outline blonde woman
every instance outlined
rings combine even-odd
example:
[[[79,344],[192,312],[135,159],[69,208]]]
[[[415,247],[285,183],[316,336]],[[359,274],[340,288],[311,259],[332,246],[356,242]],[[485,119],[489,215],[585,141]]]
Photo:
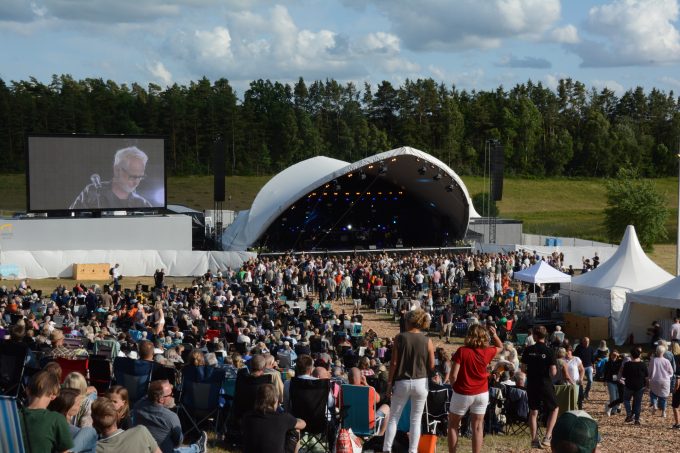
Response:
[[[62,385],[62,388],[68,388],[77,390],[82,398],[81,400],[80,407],[77,413],[70,422],[73,425],[80,428],[92,426],[91,405],[94,400],[96,400],[97,394],[96,388],[88,387],[86,379],[81,373],[75,372],[70,372],[65,378]]]
[[[452,368],[448,379],[453,388],[453,392],[449,409],[448,434],[449,452],[456,452],[460,421],[469,410],[471,415],[472,431],[472,453],[481,453],[483,441],[483,423],[489,399],[488,390],[488,373],[487,368],[496,355],[502,350],[503,345],[493,326],[486,328],[478,324],[469,327],[463,346],[456,351],[452,359]],[[491,340],[495,346],[489,346]]]
[[[391,411],[384,439],[383,451],[390,452],[396,434],[398,421],[408,400],[411,400],[409,453],[417,453],[417,449],[420,438],[421,426],[421,420],[428,392],[427,381],[428,375],[434,371],[435,364],[433,343],[423,332],[430,325],[430,318],[424,310],[416,309],[405,314],[405,322],[406,330],[395,337],[389,372],[387,394],[391,396]]]
[[[154,323],[153,330],[155,335],[158,336],[163,332],[164,328],[165,321],[163,307],[163,302],[159,300],[155,305],[154,318]]]

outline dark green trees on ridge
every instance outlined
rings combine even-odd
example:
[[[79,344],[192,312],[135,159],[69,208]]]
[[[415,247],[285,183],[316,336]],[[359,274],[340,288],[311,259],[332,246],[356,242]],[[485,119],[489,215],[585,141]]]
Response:
[[[673,93],[652,89],[646,93],[640,86],[619,96],[607,88],[598,91],[572,79],[561,80],[555,91],[530,81],[507,90],[503,87],[488,91],[465,91],[427,79],[408,80],[398,87],[386,81],[373,85],[358,86],[333,80],[305,82],[301,77],[294,85],[261,79],[251,82],[245,93],[238,94],[225,78],[212,82],[205,78],[181,86],[129,85],[92,78],[77,81],[68,75],[54,76],[48,85],[35,79],[7,82],[0,79],[0,156],[5,171],[24,171],[27,133],[151,134],[167,136],[169,174],[210,174],[214,139],[221,135],[227,145],[227,167],[230,175],[272,174],[300,160],[319,155],[350,161],[407,144],[434,155],[462,174],[482,174],[485,141],[495,138],[505,144],[506,174],[529,176],[612,176],[623,166],[634,168],[642,176],[675,175],[680,134],[680,101]]]

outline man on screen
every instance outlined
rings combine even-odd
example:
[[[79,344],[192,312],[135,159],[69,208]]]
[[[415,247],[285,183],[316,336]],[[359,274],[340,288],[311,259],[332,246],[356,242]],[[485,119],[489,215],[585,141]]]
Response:
[[[146,176],[145,169],[148,159],[147,155],[135,146],[119,149],[114,156],[113,177],[111,181],[101,181],[99,175],[95,174],[91,175],[91,183],[86,186],[76,198],[69,209],[114,209],[137,208],[149,208],[153,206],[143,197],[135,192],[137,187]]]

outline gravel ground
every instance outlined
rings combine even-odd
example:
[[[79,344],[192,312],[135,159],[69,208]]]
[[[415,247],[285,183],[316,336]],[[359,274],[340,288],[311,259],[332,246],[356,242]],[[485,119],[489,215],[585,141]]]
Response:
[[[649,397],[647,393],[643,398],[641,421],[641,426],[624,423],[625,411],[621,406],[622,413],[608,417],[604,414],[604,404],[609,401],[605,385],[600,382],[595,382],[591,391],[590,399],[584,403],[584,409],[598,421],[601,438],[600,452],[605,453],[652,452],[658,453],[673,452],[680,450],[680,431],[672,430],[673,419],[669,396],[668,401],[667,418],[661,418],[659,410],[653,417],[649,408]],[[495,436],[485,439],[484,451],[505,452],[538,452],[543,450],[529,448],[529,435],[515,437]],[[383,313],[376,314],[372,309],[363,312],[364,331],[372,329],[381,337],[393,337],[399,333],[398,323],[394,322],[392,317]],[[462,342],[462,338],[455,338],[453,344],[447,344],[436,336],[431,334],[435,347],[443,347],[448,353],[453,353]],[[337,313],[343,308],[352,313],[350,304],[333,303]],[[463,440],[459,452],[469,452],[469,441]],[[445,442],[439,446],[438,451],[445,451]]]

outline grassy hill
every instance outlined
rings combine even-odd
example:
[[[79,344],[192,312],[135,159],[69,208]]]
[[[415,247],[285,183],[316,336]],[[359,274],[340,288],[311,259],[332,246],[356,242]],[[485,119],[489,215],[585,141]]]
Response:
[[[608,241],[602,222],[603,210],[606,206],[605,179],[535,179],[507,178],[504,184],[504,198],[498,204],[502,217],[518,219],[524,221],[524,232],[529,233],[574,237],[604,241]],[[185,177],[169,177],[168,182],[168,203],[180,204],[199,209],[212,209],[213,180],[211,176],[189,176]],[[249,177],[227,177],[226,183],[228,199],[225,203],[225,208],[238,211],[249,207],[262,186],[269,180],[271,176]],[[0,212],[5,215],[26,209],[25,196],[25,175],[1,175],[0,180]],[[659,191],[665,195],[671,214],[666,224],[669,234],[667,243],[675,243],[677,215],[677,178],[661,178],[653,180]],[[463,177],[471,196],[483,191],[483,180],[479,177]]]

